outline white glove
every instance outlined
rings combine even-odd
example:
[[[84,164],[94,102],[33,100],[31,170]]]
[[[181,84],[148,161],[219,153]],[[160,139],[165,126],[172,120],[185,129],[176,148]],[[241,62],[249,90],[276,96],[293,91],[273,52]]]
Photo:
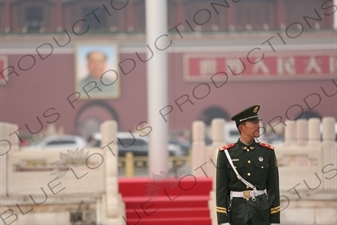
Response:
[[[222,223],[219,225],[231,225],[228,223]]]

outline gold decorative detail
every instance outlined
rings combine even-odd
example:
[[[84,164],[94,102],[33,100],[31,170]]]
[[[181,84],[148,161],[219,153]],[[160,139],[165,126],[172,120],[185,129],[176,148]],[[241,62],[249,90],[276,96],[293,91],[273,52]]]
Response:
[[[243,191],[243,198],[247,200],[250,200],[248,199],[252,196],[250,196],[250,191]]]
[[[216,210],[217,212],[227,214],[227,209],[223,207],[218,207],[217,205]]]
[[[270,209],[271,210],[270,214],[275,214],[280,212],[280,206],[275,207]]]
[[[257,112],[259,108],[260,107],[256,106],[253,111],[254,113],[258,113]]]

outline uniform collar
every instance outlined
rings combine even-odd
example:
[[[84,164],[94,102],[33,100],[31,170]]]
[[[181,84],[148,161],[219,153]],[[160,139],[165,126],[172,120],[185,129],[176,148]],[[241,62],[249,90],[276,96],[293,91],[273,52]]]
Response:
[[[242,140],[238,139],[237,143],[240,149],[244,150],[245,151],[250,151],[254,150],[256,146],[256,142],[254,138],[253,142],[248,145],[247,145],[240,141]]]

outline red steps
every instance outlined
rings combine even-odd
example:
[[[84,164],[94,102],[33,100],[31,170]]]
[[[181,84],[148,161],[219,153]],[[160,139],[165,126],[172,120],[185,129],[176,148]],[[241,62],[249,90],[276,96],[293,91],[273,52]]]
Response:
[[[127,225],[178,225],[182,224],[187,225],[211,225],[210,214],[208,207],[209,193],[212,188],[212,180],[209,178],[198,178],[190,176],[178,179],[158,180],[155,181],[148,178],[134,178],[130,179],[124,178],[119,178],[119,190],[126,205],[126,217]]]
[[[211,225],[211,221],[210,218],[200,218],[194,217],[196,218],[182,218],[178,219],[174,218],[151,219],[147,218],[133,219],[127,220],[127,225]]]
[[[151,209],[178,208],[204,207],[208,207],[208,203],[209,197],[207,196],[187,196],[189,197],[182,196],[178,196],[178,197],[171,200],[167,197],[166,196],[162,196],[160,197],[152,198],[148,197],[144,197],[124,198],[123,196],[123,201],[125,201],[126,207],[126,209],[131,209],[138,208],[140,209],[149,207],[152,204]],[[150,208],[149,211],[151,211]]]
[[[202,217],[208,217],[209,215],[208,207],[193,207],[195,208],[189,207],[191,208],[159,208],[153,215],[153,217],[162,218],[169,218],[173,215],[171,214],[174,213],[175,218],[179,218],[194,217],[196,214]],[[128,209],[126,212],[126,217],[134,219],[134,218],[138,218],[135,213],[134,209]],[[141,210],[140,212],[136,211],[140,214],[139,215],[144,212]],[[149,214],[151,213],[150,211]]]

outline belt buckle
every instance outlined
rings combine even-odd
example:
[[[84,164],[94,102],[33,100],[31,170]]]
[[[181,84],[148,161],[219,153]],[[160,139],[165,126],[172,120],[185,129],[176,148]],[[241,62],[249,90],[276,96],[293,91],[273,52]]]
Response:
[[[247,200],[249,200],[250,196],[251,198],[250,191],[243,191],[243,198]]]

